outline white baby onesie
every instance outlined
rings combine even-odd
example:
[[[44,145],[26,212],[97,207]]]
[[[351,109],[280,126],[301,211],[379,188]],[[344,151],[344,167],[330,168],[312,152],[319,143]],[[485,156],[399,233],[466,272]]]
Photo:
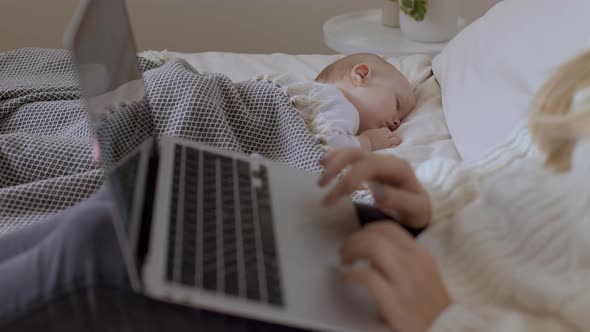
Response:
[[[297,99],[308,101],[298,107],[301,113],[307,115],[310,130],[326,143],[329,147],[333,148],[354,147],[359,148],[361,145],[357,138],[355,137],[359,128],[359,116],[358,112],[354,106],[342,93],[338,88],[330,84],[320,83],[312,81],[300,84]]]
[[[360,121],[358,112],[354,106],[343,94],[338,88],[332,85],[322,83],[312,82],[308,94],[314,94],[315,99],[321,100],[321,107],[318,109],[312,122],[313,131],[331,147],[334,148],[353,147],[360,148],[360,143],[356,137]]]
[[[264,80],[273,82],[281,87],[290,97],[292,102],[306,122],[311,132],[331,148],[353,147],[360,148],[360,143],[356,137],[359,128],[360,118],[357,110],[338,88],[333,85],[311,81],[302,81],[294,79],[289,73],[282,74],[278,73],[255,76],[255,80]]]

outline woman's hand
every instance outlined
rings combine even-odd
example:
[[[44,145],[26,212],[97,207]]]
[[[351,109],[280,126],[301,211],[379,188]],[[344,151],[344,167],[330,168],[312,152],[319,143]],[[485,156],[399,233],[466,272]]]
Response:
[[[370,268],[352,268],[344,273],[347,280],[365,287],[376,301],[381,315],[393,331],[403,332],[407,331],[418,332],[427,331],[437,317],[452,303],[445,287],[434,259],[409,236],[407,232],[398,225],[389,221],[368,224],[360,231],[351,236],[345,243],[341,251],[342,261],[345,265],[350,265],[359,260],[363,260],[369,263]]]
[[[416,228],[423,228],[429,223],[431,215],[431,206],[429,196],[417,179],[411,166],[405,160],[391,156],[380,155],[366,152],[359,149],[343,149],[330,151],[320,163],[324,166],[325,171],[318,184],[324,186],[334,179],[344,168],[350,166],[349,170],[341,177],[325,199],[325,205],[333,205],[341,198],[349,195],[354,191],[359,189],[363,183],[368,182],[374,198],[376,206],[385,212],[396,211],[400,216],[402,224]]]

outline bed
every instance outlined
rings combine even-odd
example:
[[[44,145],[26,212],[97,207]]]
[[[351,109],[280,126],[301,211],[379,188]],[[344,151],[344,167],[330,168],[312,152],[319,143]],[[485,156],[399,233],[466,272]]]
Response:
[[[6,97],[7,112],[2,139],[4,147],[3,160],[5,160],[3,186],[0,190],[0,199],[5,202],[0,209],[0,233],[6,233],[38,221],[51,214],[74,204],[87,197],[99,188],[103,180],[101,171],[88,162],[88,133],[80,103],[67,100],[77,98],[75,88],[67,81],[72,79],[72,73],[61,68],[61,63],[69,59],[61,50],[32,50],[18,50],[5,57],[6,68],[15,68],[12,80],[18,80],[18,76],[34,76],[44,82],[57,73],[62,75],[63,86],[49,88],[42,83],[26,89],[11,88],[5,83],[4,94],[12,92],[12,98]],[[388,59],[406,75],[414,87],[418,100],[417,108],[408,116],[399,130],[399,135],[403,137],[403,143],[396,148],[379,151],[404,157],[415,166],[432,159],[448,159],[458,161],[459,157],[446,127],[442,110],[440,89],[431,71],[431,58],[421,55]],[[166,64],[182,68],[181,58],[200,74],[222,73],[235,82],[249,81],[256,76],[275,73],[287,73],[291,80],[312,80],[325,65],[337,60],[342,55],[287,55],[283,54],[255,55],[224,53],[187,54],[163,51],[148,51],[140,53],[142,68],[150,71],[154,66],[145,64],[150,61],[159,65]],[[163,133],[203,141],[201,137],[188,134],[188,130],[173,128],[172,132],[166,128]],[[18,66],[27,62],[36,69],[30,74]],[[29,98],[27,103],[16,108],[7,106],[16,103],[24,98]],[[47,114],[46,118],[39,120],[28,116],[32,114]],[[146,77],[149,87],[154,78],[153,69]],[[172,121],[165,116],[155,117],[154,122]],[[52,89],[48,96],[38,97],[48,89]],[[70,113],[69,119],[63,119],[61,113]],[[168,71],[159,75],[176,76]],[[309,159],[317,162],[319,154]],[[371,201],[366,191],[363,199]],[[61,105],[61,109],[53,108],[55,104]],[[44,165],[54,166],[47,171]],[[189,121],[186,116],[178,121]],[[26,81],[17,83],[26,86]],[[27,130],[22,130],[22,126],[28,126]],[[38,95],[31,98],[31,93]]]
[[[404,158],[416,166],[430,159],[440,159],[461,160],[451,138],[444,117],[441,100],[441,90],[431,70],[431,58],[424,55],[413,55],[404,57],[387,59],[408,77],[417,95],[417,108],[404,121],[398,132],[403,139],[402,144],[395,148],[381,150],[380,153],[393,154]],[[152,52],[142,53],[153,55],[157,54],[168,59],[177,58],[184,59],[200,72],[209,73],[221,72],[229,76],[232,80],[240,81],[249,79],[257,75],[271,73],[288,73],[298,80],[313,80],[324,67],[342,57],[342,55],[288,55],[282,54],[256,55],[212,52],[192,54],[172,52]]]
[[[547,25],[543,23],[548,17],[555,18],[549,0],[503,1],[453,39],[444,51],[433,59],[422,54],[388,59],[408,77],[417,95],[417,107],[404,121],[398,131],[403,141],[399,147],[383,150],[378,153],[392,154],[408,160],[416,168],[436,160],[455,164],[476,159],[505,139],[516,124],[526,119],[526,113],[534,92],[558,64],[587,48],[590,28],[582,10],[576,11],[560,24]],[[15,99],[6,91],[0,91],[0,167],[4,171],[0,175],[0,236],[39,221],[51,214],[75,204],[89,195],[99,187],[100,170],[90,167],[82,169],[73,168],[70,173],[49,179],[30,178],[26,167],[51,168],[50,164],[13,163],[16,154],[26,150],[30,141],[18,139],[27,131],[26,122],[15,131],[7,132],[3,126],[12,119],[3,108]],[[140,54],[143,58],[166,62],[183,59],[200,73],[223,73],[236,82],[250,79],[256,75],[289,72],[295,79],[312,80],[322,68],[343,55],[238,54],[213,52],[192,54],[163,51],[147,51]],[[77,177],[74,183],[88,187],[81,193],[73,193],[55,184],[71,176]],[[56,139],[51,132],[35,133],[37,140]],[[529,18],[528,23],[536,29],[521,28],[523,12]],[[587,2],[580,0],[570,0],[574,6],[590,6]],[[0,68],[0,89],[10,85],[8,81],[2,79]],[[84,116],[79,114],[59,117],[59,121],[69,121],[68,116],[76,117]],[[8,149],[7,141],[19,148],[15,152]],[[64,158],[75,158],[72,151],[65,151]],[[67,132],[59,137],[70,137],[75,132]],[[547,47],[546,39],[554,41],[551,47]],[[26,98],[18,101],[27,105]],[[6,170],[13,170],[10,178]]]

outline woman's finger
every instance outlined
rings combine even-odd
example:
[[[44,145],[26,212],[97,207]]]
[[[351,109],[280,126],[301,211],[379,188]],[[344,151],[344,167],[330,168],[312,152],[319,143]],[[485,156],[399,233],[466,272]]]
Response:
[[[401,189],[419,192],[422,188],[415,178],[413,171],[406,161],[392,156],[385,156],[372,154],[355,163],[348,172],[342,176],[325,198],[324,203],[329,206],[334,204],[341,198],[350,194],[358,188],[363,182],[370,181],[380,181],[395,186],[399,186]],[[411,182],[412,180],[416,183]]]
[[[345,273],[345,279],[348,281],[366,288],[376,301],[380,314],[389,324],[393,324],[397,312],[399,312],[398,303],[396,300],[395,289],[378,273],[371,269],[365,269],[353,268],[346,272]]]
[[[365,158],[356,163],[343,175],[340,178],[324,199],[324,205],[331,206],[337,203],[341,198],[349,195],[360,188],[363,182],[368,181],[373,179],[375,175],[375,168],[371,163],[372,158]]]
[[[341,150],[337,149],[331,149],[331,148],[327,150],[325,154],[319,162],[321,166],[329,162],[334,156],[338,154]]]
[[[401,217],[400,221],[409,226],[418,228],[427,226],[431,216],[431,205],[429,200],[425,193],[417,194],[413,192],[396,188],[378,183],[372,183],[368,185],[372,193],[377,207],[384,211],[397,211]]]
[[[343,149],[336,151],[330,152],[329,156],[322,162],[323,167],[324,165],[325,170],[323,174],[318,183],[321,187],[327,184],[334,178],[346,167],[351,164],[356,162],[366,157],[368,155],[365,151],[358,149]]]
[[[344,153],[349,153],[352,149],[347,148],[341,149],[335,149],[329,148],[331,149],[327,150],[325,155],[319,160],[320,165],[325,165],[329,163],[334,157]]]
[[[376,232],[376,228],[366,228],[348,238],[343,245],[341,249],[341,256],[343,264],[350,265],[358,261],[367,260],[371,266],[384,276],[388,283],[395,284],[396,277],[401,273],[396,257],[402,250],[402,248],[383,234]]]

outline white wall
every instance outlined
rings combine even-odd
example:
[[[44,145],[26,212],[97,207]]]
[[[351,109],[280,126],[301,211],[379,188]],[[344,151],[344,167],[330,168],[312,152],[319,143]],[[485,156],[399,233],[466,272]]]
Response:
[[[288,53],[332,53],[322,43],[322,25],[324,21],[333,16],[344,12],[379,7],[383,0],[126,0],[135,32],[139,50],[152,49],[164,49],[189,52],[216,51],[255,53],[283,52]],[[0,0],[0,51],[23,47],[62,47],[62,34],[78,2],[77,0]],[[464,15],[469,18],[477,17],[486,11],[496,0],[458,0],[464,3]]]

